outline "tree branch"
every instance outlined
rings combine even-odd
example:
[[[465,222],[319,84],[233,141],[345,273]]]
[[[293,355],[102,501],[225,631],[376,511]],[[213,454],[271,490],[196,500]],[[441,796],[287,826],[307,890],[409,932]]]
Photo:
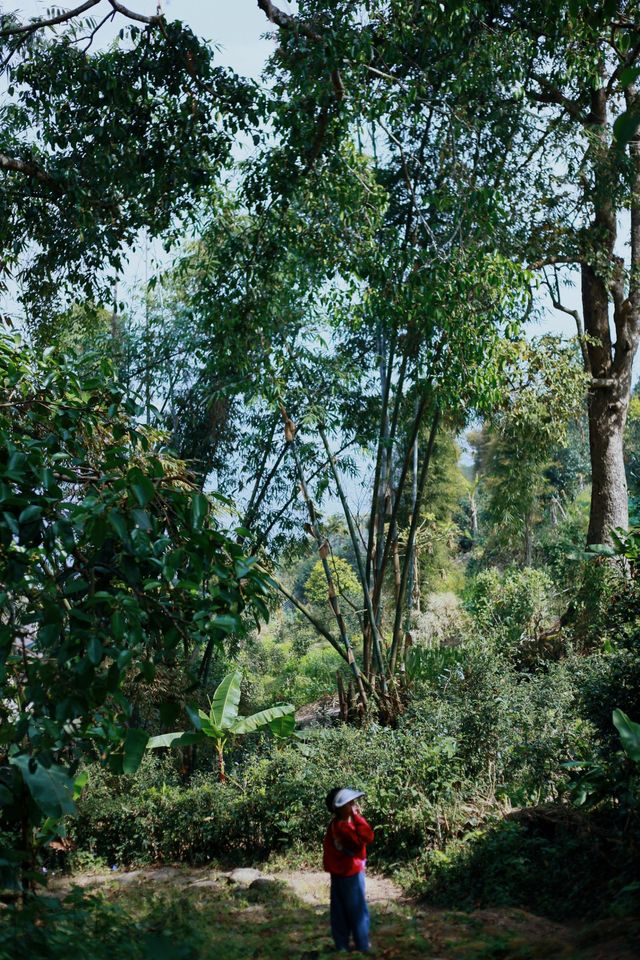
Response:
[[[296,17],[281,10],[273,4],[272,0],[257,0],[257,5],[265,14],[268,20],[280,28],[299,33],[317,43],[323,43],[321,35],[316,32],[307,22]]]
[[[26,24],[17,24],[13,27],[6,28],[0,31],[0,38],[25,33],[32,33],[49,26],[53,26],[70,20],[99,4],[102,0],[86,0],[86,2],[75,8],[68,11],[63,11],[52,17],[41,20],[33,20]]]
[[[86,0],[81,5],[66,11],[61,11],[55,15],[41,20],[32,20],[28,23],[17,23],[13,26],[0,30],[0,38],[24,34],[32,34],[45,28],[68,22],[101,3],[103,0]],[[107,0],[114,11],[132,20],[150,25],[156,25],[164,21],[164,14],[146,16],[130,9],[117,0]]]
[[[572,256],[553,256],[542,258],[527,265],[526,269],[531,271],[541,269],[546,266],[561,265],[571,265],[578,266],[584,263],[584,259],[576,255]]]
[[[315,43],[324,44],[324,39],[308,22],[281,10],[273,4],[272,0],[257,0],[258,7],[264,12],[268,20],[280,28],[295,33],[303,35]],[[341,102],[344,98],[344,87],[339,70],[335,68],[331,72],[330,76],[336,99]]]
[[[65,192],[62,185],[39,166],[31,161],[27,161],[16,158],[11,158],[4,154],[0,153],[0,170],[18,172],[36,179],[50,187],[59,193]]]
[[[546,274],[544,270],[544,281],[548,289],[552,304],[555,309],[572,317],[575,321],[585,370],[588,374],[592,373],[590,359],[587,346],[584,337],[584,324],[581,315],[577,310],[565,307],[559,299],[558,282],[556,275],[556,289],[555,292]]]
[[[546,77],[532,73],[531,77],[539,86],[542,92],[528,90],[527,94],[533,101],[545,104],[556,104],[560,106],[575,120],[584,126],[590,125],[591,121],[589,117],[583,113],[581,106],[577,101],[572,100],[567,97],[550,82]]]
[[[114,10],[128,18],[133,20],[151,25],[159,25],[164,19],[164,14],[158,14],[150,16],[146,16],[135,12],[126,7],[117,0],[108,0]]]

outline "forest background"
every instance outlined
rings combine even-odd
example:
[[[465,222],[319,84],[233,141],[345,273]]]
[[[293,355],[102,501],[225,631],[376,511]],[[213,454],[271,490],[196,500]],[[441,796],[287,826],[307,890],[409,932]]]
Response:
[[[4,329],[0,351],[0,565],[2,878],[8,895],[32,890],[46,870],[153,861],[309,857],[310,817],[321,833],[324,789],[343,779],[365,788],[377,836],[374,861],[435,903],[523,906],[555,918],[630,915],[637,909],[637,839],[640,688],[637,567],[640,482],[640,401],[631,388],[639,328],[639,12],[635,3],[302,3],[291,10],[260,0],[244,28],[271,29],[266,69],[234,72],[200,36],[210,31],[196,20],[95,0],[74,15],[1,12],[4,78],[0,148]],[[550,308],[573,324],[571,335],[546,330]]]

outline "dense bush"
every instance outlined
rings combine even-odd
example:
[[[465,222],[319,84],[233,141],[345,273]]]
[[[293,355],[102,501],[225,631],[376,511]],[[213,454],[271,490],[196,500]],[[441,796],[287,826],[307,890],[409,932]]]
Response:
[[[245,679],[242,690],[250,709],[261,709],[277,700],[285,700],[299,707],[312,702],[329,693],[334,693],[336,688],[336,671],[342,671],[348,679],[349,673],[343,659],[325,642],[317,643],[317,636],[298,632],[299,626],[288,618],[282,622],[292,628],[289,632],[281,628],[275,637],[261,637],[245,647],[241,658]]]
[[[328,816],[323,800],[328,789],[337,784],[356,784],[367,793],[366,810],[378,834],[372,853],[374,860],[389,862],[415,856],[438,835],[437,823],[445,810],[452,829],[464,794],[461,765],[451,738],[423,738],[412,731],[375,728],[366,731],[344,728],[323,731],[306,746],[284,745],[269,757],[252,756],[226,785],[218,783],[212,775],[197,774],[187,786],[179,786],[171,768],[143,764],[139,776],[117,780],[98,768],[92,768],[88,787],[80,805],[80,815],[71,825],[78,846],[113,865],[156,860],[184,860],[199,863],[213,858],[256,859],[298,843],[319,847]]]
[[[529,568],[509,568],[503,571],[495,567],[478,573],[471,581],[466,591],[465,604],[473,618],[475,631],[480,633],[488,644],[517,663],[527,665],[531,658],[526,648],[526,639],[536,633],[554,612],[554,592],[551,578],[544,570]]]
[[[555,665],[546,673],[533,677],[524,676],[502,658],[468,650],[454,674],[444,675],[417,689],[415,701],[397,729],[379,727],[319,729],[304,743],[285,743],[269,754],[258,740],[249,753],[230,755],[231,782],[220,785],[211,773],[198,774],[186,785],[180,783],[171,757],[155,763],[147,759],[137,776],[118,780],[94,768],[73,829],[80,847],[117,864],[148,860],[186,860],[199,863],[209,858],[254,859],[294,845],[319,846],[326,819],[323,796],[332,785],[354,784],[367,792],[366,809],[377,832],[371,859],[387,865],[412,858],[428,847],[440,845],[462,828],[468,816],[464,806],[475,796],[491,803],[502,797],[518,804],[556,799],[566,792],[568,775],[561,763],[586,754],[588,729],[574,713],[572,668]]]
[[[629,898],[638,900],[638,885],[633,883],[640,868],[640,849],[629,848],[617,824],[593,816],[554,818],[554,810],[542,809],[523,821],[507,818],[485,830],[476,830],[451,843],[445,852],[435,851],[426,857],[425,874],[416,889],[436,905],[467,909],[487,907],[518,907],[559,920],[575,917],[588,917],[630,907]]]
[[[516,803],[556,799],[564,793],[567,778],[561,767],[562,762],[584,754],[589,745],[589,730],[577,713],[575,705],[575,664],[571,661],[550,665],[545,671],[531,675],[521,673],[506,657],[478,649],[466,649],[458,659],[458,665],[435,678],[413,702],[403,723],[418,736],[451,736],[455,741],[466,779],[474,782],[476,791],[485,794],[503,796]]]
[[[580,711],[593,725],[602,751],[606,752],[619,746],[618,736],[611,720],[613,710],[618,707],[632,718],[640,718],[640,642],[629,647],[592,655],[581,664],[580,687]]]
[[[184,908],[178,899],[148,898],[142,917],[131,918],[116,905],[101,897],[91,896],[77,889],[63,901],[52,898],[33,898],[22,908],[10,907],[0,913],[0,960],[68,960],[69,956],[94,960],[160,960],[196,960],[201,954],[201,938],[192,912]]]

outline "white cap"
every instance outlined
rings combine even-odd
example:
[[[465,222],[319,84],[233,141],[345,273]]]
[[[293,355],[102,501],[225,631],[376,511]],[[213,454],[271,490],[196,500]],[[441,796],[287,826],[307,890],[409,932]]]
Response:
[[[359,791],[348,788],[345,788],[338,791],[333,800],[333,805],[334,809],[337,809],[364,795],[364,791]]]

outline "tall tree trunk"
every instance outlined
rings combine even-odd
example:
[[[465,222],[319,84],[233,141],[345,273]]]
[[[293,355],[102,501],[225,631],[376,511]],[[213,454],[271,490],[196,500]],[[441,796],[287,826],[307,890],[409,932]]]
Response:
[[[628,526],[628,504],[627,485],[623,453],[623,437],[629,399],[629,385],[615,377],[610,385],[597,388],[591,392],[588,405],[589,433],[592,474],[592,491],[589,525],[587,543],[610,543],[612,528]]]
[[[632,364],[638,341],[638,268],[640,219],[638,213],[638,193],[640,186],[640,158],[636,141],[628,145],[633,167],[631,209],[631,264],[628,293],[625,298],[624,263],[615,253],[617,230],[617,212],[612,200],[609,178],[610,153],[619,147],[607,142],[607,94],[604,86],[593,91],[590,117],[594,136],[593,159],[594,183],[594,219],[585,236],[585,252],[587,256],[581,267],[582,300],[585,332],[591,337],[587,347],[587,370],[592,376],[588,406],[592,487],[588,543],[611,543],[611,528],[628,526],[628,495],[623,453],[624,430],[630,397]],[[625,92],[629,109],[637,108],[635,87]],[[610,301],[613,305],[613,325],[610,319]]]

